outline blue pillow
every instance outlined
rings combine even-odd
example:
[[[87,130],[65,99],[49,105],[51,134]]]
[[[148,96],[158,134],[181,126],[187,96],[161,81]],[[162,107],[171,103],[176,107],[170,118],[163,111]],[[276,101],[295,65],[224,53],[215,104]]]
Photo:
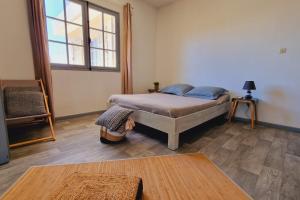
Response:
[[[169,94],[174,94],[180,96],[182,96],[194,88],[193,86],[186,84],[174,84],[176,85],[171,85],[164,88],[159,92]]]
[[[201,86],[203,87],[196,87],[190,91],[185,94],[184,96],[189,97],[194,97],[198,98],[214,100],[219,98],[219,97],[227,92],[227,90],[223,88],[217,87],[205,86]]]

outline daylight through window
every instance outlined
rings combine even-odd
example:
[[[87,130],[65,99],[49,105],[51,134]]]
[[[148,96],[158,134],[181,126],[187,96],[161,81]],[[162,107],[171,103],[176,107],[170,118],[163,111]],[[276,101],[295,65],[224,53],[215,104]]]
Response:
[[[45,0],[46,19],[47,27],[48,39],[50,62],[54,69],[76,69],[105,70],[119,70],[119,14],[113,11],[85,2],[77,0]]]

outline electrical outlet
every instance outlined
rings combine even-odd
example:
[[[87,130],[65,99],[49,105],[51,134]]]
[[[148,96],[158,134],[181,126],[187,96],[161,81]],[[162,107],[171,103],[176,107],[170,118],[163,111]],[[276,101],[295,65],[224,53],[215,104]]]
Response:
[[[287,52],[287,48],[281,48],[280,50],[280,54],[286,54]]]

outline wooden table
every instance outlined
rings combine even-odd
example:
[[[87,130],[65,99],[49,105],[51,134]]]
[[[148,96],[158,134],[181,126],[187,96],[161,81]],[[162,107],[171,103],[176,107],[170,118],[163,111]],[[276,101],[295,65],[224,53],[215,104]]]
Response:
[[[230,122],[232,121],[235,116],[237,109],[239,104],[246,104],[249,108],[250,106],[251,118],[251,128],[254,128],[255,124],[255,122],[257,119],[257,110],[256,105],[257,99],[246,99],[242,97],[237,97],[239,98],[232,98],[232,103],[228,118]]]
[[[6,200],[29,199],[48,199],[48,197],[63,181],[67,177],[74,172],[101,173],[110,173],[132,175],[142,177],[144,186],[143,199],[157,199],[168,200],[185,199],[183,200],[193,199],[197,200],[201,199],[205,200],[209,199],[220,200],[241,200],[252,199],[243,191],[210,161],[203,154],[187,154],[185,155],[163,156],[138,159],[111,161],[105,161],[98,163],[75,164],[67,165],[49,166],[33,167],[26,172],[16,183],[16,184],[5,193],[2,198]]]

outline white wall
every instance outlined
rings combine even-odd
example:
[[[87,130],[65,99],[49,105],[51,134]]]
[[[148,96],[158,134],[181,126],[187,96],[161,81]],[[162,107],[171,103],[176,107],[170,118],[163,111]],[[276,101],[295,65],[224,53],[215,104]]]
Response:
[[[236,95],[245,95],[241,89],[245,80],[255,80],[257,87],[254,96],[259,98],[258,116],[260,121],[278,124],[300,128],[300,94],[299,90],[300,86],[300,26],[299,22],[300,16],[300,0],[253,0],[249,1],[241,0],[180,0],[169,6],[161,8],[158,13],[157,22],[156,68],[156,78],[164,85],[179,82],[184,82],[196,85],[212,85],[225,87],[230,90]],[[280,48],[287,48],[287,54],[279,55]],[[245,110],[239,112],[239,116],[245,117]]]
[[[0,1],[0,22],[1,26],[0,37],[0,79],[33,79],[34,77],[33,61],[32,56],[30,38],[28,24],[27,19],[26,0],[11,0],[9,1]]]
[[[96,111],[105,109],[107,98],[112,94],[121,93],[121,73],[111,72],[68,71],[58,70],[53,70],[53,82],[55,111],[57,117],[77,114]],[[29,29],[27,18],[26,0],[12,0],[8,1],[0,1],[0,22],[2,28],[0,34],[0,79],[34,79],[34,74]],[[156,9],[139,0],[130,0],[134,8],[133,15],[133,30],[134,34],[133,39],[133,60],[134,92],[142,92],[151,87],[154,78],[155,42],[156,14]],[[124,0],[90,0],[94,3],[116,11],[120,13],[121,27],[122,29],[122,6],[128,1]]]
[[[133,84],[135,93],[142,93],[146,92],[148,88],[154,88],[153,84],[155,76],[155,50],[156,38],[156,22],[157,10],[153,7],[150,6],[141,0],[132,0],[133,10],[133,18],[132,16],[133,24]]]

